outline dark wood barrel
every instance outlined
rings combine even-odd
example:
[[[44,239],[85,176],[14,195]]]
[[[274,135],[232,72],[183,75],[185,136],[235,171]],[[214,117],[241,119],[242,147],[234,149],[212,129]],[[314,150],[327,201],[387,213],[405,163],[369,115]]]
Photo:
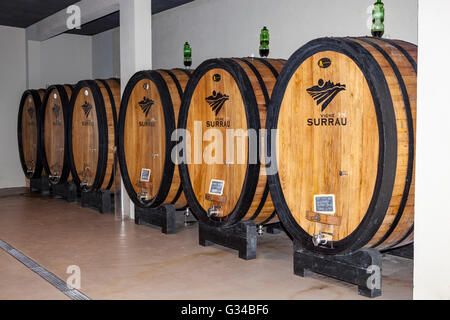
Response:
[[[309,42],[291,56],[280,76],[274,90],[267,122],[268,129],[277,129],[278,143],[276,150],[271,144],[273,160],[278,166],[278,173],[269,177],[271,194],[281,220],[288,231],[304,248],[322,254],[336,254],[352,252],[363,247],[368,247],[383,250],[405,245],[413,242],[414,200],[414,159],[417,88],[417,47],[407,42],[374,38],[323,38]]]
[[[178,129],[185,129],[191,134],[184,139],[184,151],[180,151],[182,157],[179,167],[184,191],[190,208],[197,219],[212,226],[223,227],[230,226],[240,221],[252,220],[259,225],[276,221],[276,214],[269,191],[265,166],[261,164],[258,158],[253,160],[249,150],[260,144],[259,130],[265,127],[267,108],[277,77],[285,62],[284,60],[249,58],[233,58],[231,59],[211,59],[202,63],[194,73],[186,88],[178,123]],[[223,148],[217,145],[217,150],[211,150],[212,140],[216,141],[222,136]],[[235,129],[236,137],[226,141],[227,131]],[[255,132],[254,141],[244,134],[249,132]],[[205,153],[211,155],[214,160],[210,161],[204,157]],[[192,148],[190,152],[186,148],[189,144]],[[222,157],[215,157],[221,153]]]
[[[190,77],[191,72],[181,69],[145,71],[137,72],[130,80],[125,88],[119,117],[118,136],[118,151],[121,174],[126,189],[133,202],[140,207],[154,207],[164,204],[174,204],[176,208],[182,208],[186,206],[186,200],[181,186],[181,182],[176,164],[172,161],[171,154],[176,142],[170,140],[175,130],[184,89]]]
[[[45,89],[40,89],[38,90],[26,90],[23,94],[20,103],[18,117],[18,142],[20,161],[26,178],[31,179],[36,179],[42,176],[43,170],[43,159],[42,136],[42,103],[45,93]]]
[[[120,105],[120,83],[118,79],[110,79],[106,80],[87,80],[79,82],[76,86],[72,95],[70,105],[70,114],[68,130],[68,141],[69,157],[73,179],[76,185],[83,191],[104,190],[113,190],[114,174],[114,157],[116,142],[117,109]]]
[[[49,176],[50,183],[54,184],[63,183],[71,180],[69,154],[67,146],[67,141],[66,128],[68,124],[69,110],[69,104],[73,88],[71,85],[53,85],[48,88],[43,103],[43,152],[43,161],[44,167]]]

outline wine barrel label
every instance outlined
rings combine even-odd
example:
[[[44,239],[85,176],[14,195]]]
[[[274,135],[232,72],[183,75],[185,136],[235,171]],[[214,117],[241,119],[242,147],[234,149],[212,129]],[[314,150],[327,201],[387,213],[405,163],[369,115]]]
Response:
[[[331,60],[328,58],[323,58],[319,60],[318,65],[321,68],[328,68],[331,64]]]
[[[335,206],[335,195],[333,194],[329,194],[325,195],[314,195],[314,212],[321,213],[330,214],[332,214],[336,213]]]
[[[149,169],[144,169],[144,167],[141,171],[140,181],[143,182],[149,182],[150,180],[151,170]]]
[[[155,102],[147,97],[144,97],[143,100],[138,103],[139,107],[143,110],[142,111],[145,115],[147,117],[151,108],[154,103]]]
[[[85,102],[81,107],[83,110],[86,118],[88,118],[92,109],[92,104],[91,104],[87,102]]]
[[[214,111],[216,116],[218,115],[225,103],[225,102],[229,100],[229,96],[227,94],[223,94],[214,90],[211,96],[210,96],[205,99],[206,101],[210,106],[212,110],[213,111]]]
[[[209,192],[211,194],[221,196],[223,195],[223,193],[225,181],[221,180],[212,179],[210,183]]]
[[[324,82],[324,79],[319,79],[318,84],[306,90],[312,97],[316,102],[319,107],[321,104],[321,111],[323,112],[332,101],[336,97],[338,93],[346,89],[346,85],[343,85],[339,83],[335,84],[330,81]]]

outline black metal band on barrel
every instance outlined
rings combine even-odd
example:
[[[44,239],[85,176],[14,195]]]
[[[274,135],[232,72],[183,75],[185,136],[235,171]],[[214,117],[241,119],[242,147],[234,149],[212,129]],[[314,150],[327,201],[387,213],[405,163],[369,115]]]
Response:
[[[105,88],[108,94],[112,111],[113,119],[114,136],[115,138],[114,145],[117,145],[117,114],[114,97],[112,93],[111,89],[107,81],[103,80],[96,80],[101,82]],[[113,169],[110,176],[108,184],[106,188],[108,190],[111,188],[114,182],[115,175],[116,161],[116,157],[114,157],[113,164]],[[118,81],[114,79],[110,80],[116,81]]]
[[[270,100],[269,94],[267,88],[263,79],[261,75],[257,69],[249,60],[245,59],[237,59],[240,61],[244,62],[252,71],[255,75],[257,79],[263,93],[265,100],[266,104],[266,108],[269,106]],[[265,188],[260,202],[256,210],[252,216],[251,216],[250,220],[252,220],[256,219],[259,215],[264,206],[270,191],[268,183],[266,182]]]
[[[409,62],[415,73],[417,76],[417,63],[411,55],[402,46],[391,40],[383,39],[382,40],[390,44],[395,47],[406,57]],[[413,232],[414,230],[414,223],[407,232],[401,239],[394,243],[391,247],[395,248],[408,238]]]
[[[168,70],[162,70],[165,72],[171,77],[175,84],[176,85],[180,100],[181,101],[183,97],[183,92],[182,88],[178,79],[172,71]],[[180,185],[174,198],[172,199],[171,204],[175,204],[178,200],[180,197],[182,193],[182,187],[181,182],[180,180]],[[189,78],[190,76],[188,72],[185,73],[187,74]]]
[[[398,211],[388,230],[380,240],[371,247],[375,248],[384,243],[394,231],[398,224],[403,214],[408,198],[413,176],[414,160],[414,127],[409,96],[405,83],[397,65],[385,50],[368,38],[361,38],[360,40],[374,47],[387,60],[393,71],[397,79],[402,95],[407,119],[408,135],[408,156],[407,171],[404,188]]]
[[[258,61],[259,61],[268,67],[272,73],[275,77],[276,78],[278,78],[279,74],[278,72],[271,63],[267,60],[263,58],[254,58]]]

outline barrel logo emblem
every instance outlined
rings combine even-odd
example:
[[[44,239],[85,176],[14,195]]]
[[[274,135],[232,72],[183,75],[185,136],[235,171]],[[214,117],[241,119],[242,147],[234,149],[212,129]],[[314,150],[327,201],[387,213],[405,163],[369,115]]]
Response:
[[[52,109],[55,116],[55,118],[57,118],[58,120],[60,110],[60,106],[59,106],[56,104],[55,104]]]
[[[214,74],[212,79],[214,80],[212,81],[219,82],[221,79],[221,75],[219,74]]]
[[[35,110],[33,110],[35,109],[31,107],[27,109],[27,111],[29,115],[30,118],[33,118]]]
[[[346,85],[341,84],[339,83],[335,84],[330,81],[325,82],[322,78],[318,82],[318,84],[306,90],[312,97],[316,102],[319,107],[321,104],[321,111],[323,112],[332,101],[336,97],[339,92],[346,90]]]
[[[331,64],[331,60],[328,58],[323,58],[319,60],[318,65],[321,68],[328,68]]]
[[[144,97],[143,100],[138,103],[142,111],[145,115],[147,117],[149,112],[151,108],[154,103],[154,101],[146,97]]]
[[[206,98],[206,101],[210,106],[215,113],[216,117],[220,111],[223,107],[224,103],[228,100],[229,100],[229,96],[225,94],[223,94],[214,90],[212,93],[212,95]]]
[[[92,109],[92,105],[90,103],[86,102],[81,106],[84,112],[86,118],[88,118],[89,115]]]

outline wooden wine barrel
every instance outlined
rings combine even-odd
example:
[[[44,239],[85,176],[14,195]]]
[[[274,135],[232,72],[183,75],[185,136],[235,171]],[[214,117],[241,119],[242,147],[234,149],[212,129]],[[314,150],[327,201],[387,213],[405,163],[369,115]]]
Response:
[[[114,155],[116,143],[116,131],[117,117],[116,110],[120,105],[120,82],[116,78],[106,80],[86,80],[78,83],[73,92],[70,104],[70,114],[68,130],[68,141],[69,157],[73,179],[76,185],[83,191],[104,190],[113,190],[114,174]]]
[[[42,101],[46,91],[43,88],[38,90],[26,90],[23,94],[20,103],[18,117],[18,142],[20,161],[26,178],[31,179],[36,179],[42,176],[43,170],[43,162],[42,133]]]
[[[73,88],[71,85],[53,85],[48,88],[43,101],[43,146],[44,154],[43,161],[44,167],[48,173],[50,183],[54,184],[63,183],[71,180],[69,156],[66,136],[69,112],[69,104]]]
[[[175,146],[175,142],[171,140],[172,134],[175,130],[183,93],[190,76],[190,72],[180,69],[168,70],[142,71],[137,73],[131,78],[126,87],[123,96],[119,119],[118,136],[118,155],[123,182],[130,197],[135,204],[141,207],[154,207],[164,204],[174,204],[176,208],[182,208],[186,206],[186,200],[181,187],[181,183],[178,170],[171,157],[172,150]]]
[[[205,61],[196,70],[187,86],[180,113],[178,124],[178,129],[186,129],[191,135],[186,137],[187,143],[185,147],[190,145],[192,150],[186,149],[179,167],[184,191],[190,208],[197,219],[212,226],[223,227],[230,226],[240,221],[252,220],[259,225],[268,223],[277,219],[267,183],[266,168],[249,152],[259,145],[259,130],[265,127],[267,108],[277,77],[285,62],[284,60],[248,58],[214,59]],[[223,140],[223,148],[217,146],[212,151],[212,140]],[[235,129],[236,137],[227,141],[227,130]],[[254,133],[254,140],[249,144],[250,138],[244,136],[247,132]],[[201,157],[205,154],[212,157]],[[231,141],[235,140],[234,147]]]
[[[417,46],[406,42],[373,38],[322,38],[310,42],[293,54],[286,64],[275,86],[267,122],[268,129],[278,129],[278,146],[272,154],[278,166],[278,173],[269,177],[271,194],[280,218],[287,230],[306,249],[322,254],[336,254],[352,252],[363,247],[375,248],[381,250],[402,246],[412,242],[414,214],[414,151],[415,143]]]

